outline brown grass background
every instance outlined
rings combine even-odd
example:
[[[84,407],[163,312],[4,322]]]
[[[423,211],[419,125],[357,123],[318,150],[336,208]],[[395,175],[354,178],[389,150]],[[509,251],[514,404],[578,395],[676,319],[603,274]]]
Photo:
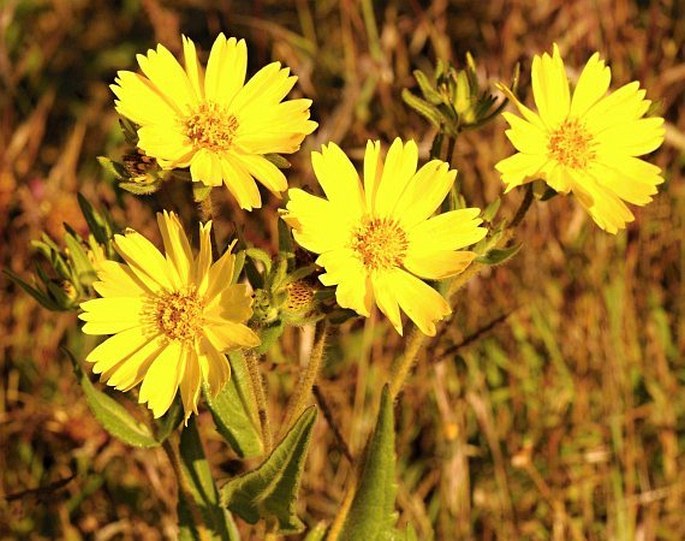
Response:
[[[321,125],[292,159],[291,186],[315,185],[307,154],[333,140],[359,160],[367,139],[416,138],[425,160],[433,132],[399,97],[403,87],[414,88],[413,68],[430,72],[436,57],[462,65],[466,50],[474,53],[483,79],[509,81],[516,61],[522,63],[522,93],[528,96],[531,58],[558,42],[573,79],[593,52],[599,50],[612,67],[613,88],[638,78],[667,121],[666,143],[649,158],[663,169],[666,181],[652,205],[636,211],[637,221],[617,237],[599,231],[570,197],[535,204],[519,233],[525,247],[512,262],[475,278],[459,296],[454,316],[443,336],[421,359],[396,410],[400,524],[413,523],[421,540],[499,539],[564,540],[685,540],[685,246],[685,3],[681,0],[476,1],[260,0],[254,2],[195,0],[3,0],[0,4],[0,265],[29,279],[37,259],[28,244],[44,231],[61,240],[63,221],[84,231],[75,196],[77,190],[111,211],[116,221],[155,237],[154,212],[162,207],[184,211],[188,203],[177,195],[141,199],[116,190],[94,158],[122,151],[110,90],[117,69],[135,69],[134,56],[160,41],[178,53],[181,33],[191,36],[206,53],[219,30],[248,40],[251,74],[273,58],[283,61],[300,77],[296,93],[313,98],[313,116]],[[173,539],[175,535],[175,481],[163,451],[131,449],[107,435],[92,418],[68,361],[57,349],[64,344],[83,357],[88,347],[77,331],[75,313],[47,313],[3,276],[0,290],[0,539]],[[335,422],[356,454],[373,424],[373,407],[402,341],[382,318],[340,326],[330,341],[320,388]],[[322,417],[318,419],[298,508],[309,526],[336,515],[349,467]],[[493,165],[511,152],[501,118],[479,131],[467,133],[458,141],[455,161],[469,203],[483,206],[503,190]],[[290,329],[266,361],[274,424],[277,428],[300,361],[301,344],[311,338],[311,330]],[[224,239],[239,225],[253,243],[274,252],[277,201],[271,196],[264,208],[248,215],[239,211],[225,193],[219,195],[217,222]],[[211,462],[219,478],[247,469],[215,432],[206,412],[199,419]],[[260,539],[259,530],[240,523],[245,539]],[[503,212],[511,213],[521,194],[507,195]],[[505,321],[481,332],[489,322],[505,314]],[[468,343],[447,355],[449,346]]]

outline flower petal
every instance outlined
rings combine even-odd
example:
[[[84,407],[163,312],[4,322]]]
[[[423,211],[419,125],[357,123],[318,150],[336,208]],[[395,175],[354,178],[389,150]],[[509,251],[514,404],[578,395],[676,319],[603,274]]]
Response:
[[[162,213],[157,213],[157,222],[163,241],[167,260],[176,270],[180,280],[180,285],[189,283],[191,267],[191,263],[193,259],[192,250],[189,241],[177,215],[175,213],[164,210]]]
[[[511,191],[512,189],[536,178],[548,160],[546,154],[526,154],[520,152],[502,160],[495,165],[495,169],[502,174],[502,180],[506,186],[505,193]]]
[[[392,273],[399,272],[406,273],[398,268],[390,271],[374,273],[371,274],[371,280],[374,297],[377,305],[381,311],[389,320],[399,335],[403,335],[403,329],[399,306],[391,277]]]
[[[409,230],[417,224],[429,218],[436,210],[445,198],[454,183],[457,174],[457,170],[450,170],[448,163],[438,160],[432,160],[423,166],[412,176],[397,203],[393,213],[405,230]]]
[[[418,147],[414,141],[410,140],[403,144],[400,139],[396,137],[389,149],[382,169],[381,176],[376,188],[375,196],[372,200],[372,206],[371,210],[374,216],[383,217],[392,216],[410,182],[417,170],[418,154]]]
[[[435,322],[442,319],[451,313],[451,308],[445,299],[435,290],[419,279],[400,269],[395,269],[387,274],[387,286],[392,290],[394,298],[401,308],[423,333],[429,336],[434,336],[436,332]]]
[[[157,50],[149,49],[147,55],[137,54],[137,59],[141,69],[151,82],[172,101],[175,107],[181,114],[186,115],[198,103],[198,99],[194,92],[190,79],[185,71],[171,53],[162,45],[158,43]]]
[[[455,251],[441,250],[443,251],[425,252],[411,252],[407,254],[403,262],[403,266],[412,273],[422,278],[433,280],[441,280],[462,273],[478,255],[474,252],[466,251]]]
[[[447,212],[434,217],[420,223],[408,231],[409,253],[441,251],[446,250],[455,250],[478,243],[487,233],[487,229],[479,226],[483,220],[479,218],[480,208],[466,208]]]
[[[364,196],[358,173],[345,153],[334,143],[323,145],[321,153],[313,151],[311,155],[312,164],[315,174],[329,201],[340,208],[345,208],[352,218],[360,217],[365,213]]]
[[[244,84],[247,65],[247,49],[244,39],[238,40],[233,37],[226,39],[224,34],[220,33],[212,46],[207,64],[204,88],[206,99],[220,105],[229,106]]]
[[[572,117],[579,117],[585,114],[587,110],[600,100],[607,93],[611,79],[611,71],[600,58],[599,53],[595,53],[588,61],[580,75],[572,98],[569,115]]]
[[[231,156],[226,156],[221,159],[222,173],[224,182],[226,186],[237,201],[241,208],[248,210],[255,208],[260,208],[262,203],[258,188],[254,179],[238,159]]]
[[[151,364],[144,377],[139,396],[139,403],[146,403],[153,413],[154,418],[159,418],[168,410],[176,394],[182,375],[184,356],[183,345],[176,341],[170,341]]]
[[[542,120],[549,128],[554,129],[568,116],[570,104],[570,96],[569,85],[558,47],[555,42],[553,46],[553,54],[551,58],[547,52],[540,56],[535,54],[532,65],[532,85],[535,102]]]
[[[279,197],[281,192],[285,191],[288,187],[286,178],[282,171],[267,159],[262,156],[256,155],[242,155],[236,155],[248,172],[274,194]]]
[[[133,327],[141,326],[144,322],[144,312],[147,305],[145,297],[119,297],[96,298],[83,302],[80,306],[84,312],[78,315],[79,319],[86,322],[82,329],[85,334],[97,335],[106,334],[115,334]]]

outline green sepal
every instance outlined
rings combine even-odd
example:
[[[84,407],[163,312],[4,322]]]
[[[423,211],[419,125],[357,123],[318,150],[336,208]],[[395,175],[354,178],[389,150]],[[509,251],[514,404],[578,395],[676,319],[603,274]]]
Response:
[[[282,335],[285,329],[285,324],[280,318],[269,324],[258,329],[258,333],[260,337],[261,341],[260,345],[256,347],[256,352],[261,355],[266,353]]]
[[[502,198],[498,197],[488,205],[483,211],[481,217],[486,222],[492,223],[498,212],[501,205]]]
[[[207,406],[213,417],[217,431],[229,444],[240,457],[245,458],[260,456],[264,453],[258,422],[257,408],[249,388],[249,376],[243,355],[239,352],[233,352],[229,354],[232,376],[221,391],[216,396],[212,396],[205,384],[203,388],[203,392]]]
[[[105,430],[113,436],[131,446],[148,448],[156,447],[161,444],[156,440],[149,427],[134,418],[127,409],[111,397],[96,389],[87,375],[82,369],[79,363],[66,348],[61,349],[71,360],[78,380],[84,393],[87,402],[92,413]]]
[[[96,272],[86,252],[80,239],[67,230],[65,237],[65,242],[66,246],[69,251],[69,257],[72,263],[71,269],[75,276],[72,282],[76,288],[80,289],[82,284],[90,286],[97,278]]]
[[[204,201],[210,194],[212,190],[213,186],[207,186],[200,182],[193,182],[192,185],[193,196],[193,200],[198,203]]]
[[[89,201],[79,191],[77,198],[80,209],[91,233],[97,242],[97,243],[107,246],[113,235],[112,227],[109,218],[109,216],[96,211]]]
[[[245,251],[246,255],[255,261],[261,262],[264,266],[264,274],[267,275],[270,273],[272,266],[272,260],[270,256],[264,250],[254,247],[246,248]]]
[[[383,389],[377,422],[365,453],[364,464],[355,496],[346,517],[338,539],[349,541],[390,541],[395,535],[395,525],[398,515],[395,509],[395,501],[397,486],[395,480],[395,437],[393,403],[387,384]]]
[[[161,186],[161,182],[156,182],[148,184],[143,183],[129,182],[121,182],[117,184],[120,188],[131,193],[135,195],[150,195],[158,191]]]
[[[516,244],[506,248],[494,248],[489,250],[483,255],[477,258],[476,261],[487,265],[498,265],[507,261],[516,255],[521,248],[523,244]]]
[[[443,102],[443,97],[433,86],[426,75],[420,70],[414,70],[413,74],[425,99],[430,103],[434,105],[437,105]]]
[[[321,521],[313,528],[308,532],[303,541],[323,541],[325,535],[327,531],[328,525],[325,521]]]
[[[176,430],[181,423],[184,417],[184,410],[180,396],[177,395],[169,409],[163,416],[155,421],[155,439],[161,444]]]
[[[296,515],[295,507],[306,456],[317,412],[315,406],[311,406],[305,410],[280,443],[263,463],[256,469],[231,480],[221,488],[221,503],[249,523],[254,524],[261,519],[266,521],[268,531],[281,534],[298,533],[304,529],[304,524]]]
[[[180,489],[178,500],[179,537],[180,541],[204,541],[208,538],[213,541],[239,541],[240,537],[232,517],[219,503],[218,493],[202,444],[197,428],[195,416],[191,416],[187,426],[181,433],[180,444],[179,448],[182,472],[187,490]],[[200,514],[201,525],[197,524],[198,520],[194,516],[193,509],[197,510]],[[197,528],[204,528],[207,535],[201,535]],[[194,501],[188,501],[190,497]]]
[[[442,114],[438,108],[432,104],[414,95],[407,89],[403,89],[401,96],[406,104],[433,124],[435,127],[440,128],[442,121]]]
[[[123,164],[116,162],[105,156],[97,156],[96,158],[98,162],[109,174],[117,179],[121,179],[128,178],[129,174]]]
[[[265,158],[279,169],[288,169],[291,167],[291,163],[285,158],[281,155],[276,153],[263,154],[264,159]]]

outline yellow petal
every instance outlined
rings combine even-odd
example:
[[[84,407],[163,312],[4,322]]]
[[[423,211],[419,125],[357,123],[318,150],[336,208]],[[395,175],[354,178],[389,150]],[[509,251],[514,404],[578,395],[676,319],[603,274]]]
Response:
[[[399,307],[393,283],[391,280],[391,274],[395,272],[405,272],[399,269],[380,273],[372,273],[371,278],[373,293],[377,305],[381,311],[389,320],[399,335],[403,335],[403,329]]]
[[[230,156],[226,156],[221,159],[221,163],[224,183],[238,203],[240,207],[246,210],[251,210],[254,208],[260,208],[262,203],[260,194],[254,179],[243,165],[236,159]]]
[[[286,178],[282,171],[271,162],[262,156],[256,155],[238,155],[237,157],[250,174],[259,181],[273,193],[279,197],[281,192],[285,191],[288,187]]]
[[[510,89],[501,83],[497,83],[495,86],[512,102],[527,121],[542,130],[547,130],[547,127],[538,114],[527,107],[514,95]]]
[[[154,292],[146,286],[129,267],[120,263],[110,260],[106,260],[100,263],[97,273],[99,281],[95,282],[93,286],[96,292],[102,297],[123,297],[151,295]]]
[[[429,218],[437,209],[445,198],[454,183],[457,174],[457,170],[449,170],[449,165],[445,162],[438,160],[433,160],[422,166],[409,181],[394,210],[394,216],[400,220],[400,224],[405,230],[409,230],[419,223]]]
[[[174,289],[174,274],[166,260],[155,246],[147,239],[133,230],[129,230],[123,235],[114,235],[115,248],[139,279],[144,282],[149,289],[157,292],[161,288],[169,290]]]
[[[589,60],[581,73],[576,87],[573,94],[570,109],[570,116],[575,117],[580,117],[591,107],[601,99],[606,93],[609,87],[611,79],[611,71],[600,58],[599,53],[595,53]]]
[[[506,186],[505,194],[512,189],[536,178],[548,159],[544,153],[534,154],[517,153],[495,164],[495,169],[502,174],[502,180]]]
[[[229,111],[238,115],[246,115],[250,116],[257,113],[261,108],[270,107],[281,101],[292,88],[297,80],[296,76],[289,76],[289,68],[281,68],[280,62],[274,62],[262,68],[240,89],[230,105]]]
[[[191,246],[177,215],[164,210],[163,213],[157,213],[157,221],[163,241],[167,260],[177,271],[180,281],[179,286],[189,283],[191,264],[193,258]]]
[[[637,119],[643,116],[649,106],[649,101],[644,99],[645,91],[639,89],[639,83],[635,81],[622,86],[617,90],[602,98],[585,113],[584,118],[587,127],[591,132],[596,134],[611,126],[628,121]]]
[[[319,257],[316,262],[326,269],[326,273],[319,276],[320,281],[327,286],[337,285],[336,296],[338,303],[341,307],[351,309],[368,318],[373,301],[372,286],[367,271],[351,249],[345,248],[327,252]]]
[[[205,329],[205,334],[212,344],[218,351],[223,352],[240,348],[252,348],[257,346],[262,342],[259,338],[250,328],[243,324],[225,320],[220,325],[215,322]]]
[[[380,141],[372,141],[368,140],[366,146],[364,158],[364,189],[366,206],[367,210],[372,208],[372,204],[375,199],[378,187],[383,171],[383,163],[380,156],[380,152],[381,148]]]
[[[201,290],[198,292],[211,302],[227,285],[232,283],[235,263],[235,255],[231,253],[230,247],[209,269],[208,276],[206,283],[206,290]]]
[[[194,156],[195,152],[188,139],[180,129],[178,123],[172,123],[173,118],[158,119],[155,123],[143,125],[138,131],[139,140],[138,145],[147,155],[156,158],[161,166],[168,168],[179,167],[186,167]]]
[[[200,353],[198,356],[198,361],[202,374],[202,379],[208,383],[209,392],[214,396],[220,392],[230,377],[231,369],[229,362],[225,355],[219,351],[209,340],[203,338],[200,348]]]
[[[198,62],[197,54],[194,42],[185,36],[182,36],[185,69],[194,94],[199,102],[204,100],[204,94],[202,81],[203,77],[202,70]]]
[[[409,252],[406,256],[403,262],[403,267],[412,273],[422,278],[433,280],[441,280],[462,273],[477,256],[476,252],[462,251],[456,251],[440,250],[442,251],[425,252]]]
[[[176,394],[182,375],[183,361],[185,360],[183,347],[178,341],[170,341],[151,364],[144,377],[139,396],[139,403],[146,403],[153,413],[154,418],[159,418],[168,410]]]
[[[186,73],[176,59],[163,45],[159,44],[156,51],[151,49],[146,55],[137,55],[137,59],[141,69],[151,82],[172,101],[175,107],[184,115],[189,113],[193,106],[197,104],[197,98],[194,93],[192,85]]]
[[[568,116],[570,104],[570,95],[569,86],[563,62],[559,53],[558,46],[554,44],[552,58],[546,52],[541,56],[535,55],[532,64],[532,85],[535,102],[542,120],[549,128],[554,129]]]
[[[599,183],[612,191],[623,200],[638,205],[645,205],[651,201],[653,195],[657,193],[657,185],[663,183],[664,179],[660,175],[660,171],[658,167],[633,157],[624,156],[606,163],[597,163],[593,165],[592,176],[597,179]]]
[[[197,406],[201,384],[201,373],[197,354],[194,350],[189,349],[186,356],[185,370],[180,385],[180,392],[185,413],[184,417],[184,421],[186,425],[189,418],[192,413],[198,414],[198,410]]]
[[[435,290],[419,279],[400,269],[395,269],[387,274],[387,286],[392,290],[394,298],[402,309],[412,321],[416,324],[420,331],[429,336],[434,336],[436,332],[435,322],[440,320],[450,314],[451,310],[446,300]]]
[[[170,119],[177,118],[182,113],[170,99],[147,79],[139,74],[128,71],[118,71],[115,83],[109,87],[117,97],[115,104],[117,112],[138,124],[143,125],[160,122],[160,119]]]
[[[224,174],[221,157],[217,153],[209,151],[208,149],[202,148],[195,153],[192,158],[190,164],[190,169],[191,177],[194,182],[201,182],[207,186],[217,186],[221,185],[224,178]]]
[[[122,297],[97,298],[83,302],[80,306],[84,312],[77,317],[86,322],[82,329],[84,333],[96,335],[105,334],[114,334],[144,324],[143,314],[147,305],[144,297]]]
[[[547,152],[549,137],[548,133],[523,119],[508,112],[504,112],[503,116],[512,127],[504,132],[518,151],[530,154],[540,155]]]
[[[150,340],[141,348],[115,365],[107,367],[101,365],[98,367],[102,370],[101,377],[101,381],[106,381],[108,385],[122,391],[127,391],[140,383],[143,379],[151,365],[161,352],[166,346],[166,341],[162,336],[158,336]]]
[[[572,171],[574,183],[572,192],[578,196],[578,200],[587,211],[599,227],[614,235],[621,229],[625,228],[626,223],[634,221],[634,216],[617,195],[610,190],[598,184],[596,180],[588,175],[582,175]]]
[[[358,173],[344,152],[334,143],[329,143],[328,147],[324,145],[321,152],[312,152],[311,157],[313,168],[317,178],[327,197],[332,204],[345,209],[352,219],[364,215],[365,208],[361,184]]]
[[[118,333],[102,342],[87,355],[86,361],[94,363],[93,372],[99,374],[129,357],[151,341],[149,333],[145,331],[141,324]]]
[[[213,318],[222,323],[224,319],[236,322],[243,322],[248,320],[252,315],[252,297],[246,284],[239,284],[229,285],[227,288],[225,284],[222,292],[213,299],[207,307],[206,315],[209,320]]]
[[[417,170],[418,154],[418,148],[414,140],[409,140],[404,145],[400,139],[396,137],[388,151],[373,201],[371,210],[374,216],[383,217],[392,216],[395,209],[404,192]]]
[[[596,139],[603,147],[617,151],[618,150],[629,156],[638,156],[646,154],[655,150],[663,143],[665,132],[663,118],[653,117],[618,123],[602,131],[596,135]]]
[[[199,253],[196,262],[192,280],[196,285],[201,295],[206,291],[209,271],[212,263],[212,256],[211,233],[212,223],[211,219],[208,223],[199,225]]]
[[[222,32],[216,39],[211,50],[207,65],[205,81],[205,95],[208,100],[222,105],[229,106],[244,84],[247,65],[247,48],[244,40],[237,40],[233,37],[227,39]]]
[[[407,232],[409,243],[409,252],[427,252],[449,250],[456,250],[479,242],[487,233],[487,229],[479,226],[483,221],[478,216],[481,210],[477,208],[466,208],[447,212],[421,222]]]

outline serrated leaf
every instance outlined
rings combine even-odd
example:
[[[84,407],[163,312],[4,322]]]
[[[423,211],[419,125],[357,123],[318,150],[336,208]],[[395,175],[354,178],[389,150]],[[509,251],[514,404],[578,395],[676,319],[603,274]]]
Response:
[[[498,265],[503,263],[515,256],[522,246],[522,244],[517,244],[507,248],[495,248],[491,249],[485,254],[477,258],[476,261],[487,265]]]
[[[206,403],[213,417],[217,431],[228,442],[238,455],[244,458],[248,458],[262,455],[264,451],[259,428],[257,410],[249,385],[249,376],[243,355],[238,352],[231,352],[229,355],[231,367],[231,377],[222,391],[214,397],[203,388]]]
[[[90,409],[97,420],[111,435],[132,446],[149,448],[159,446],[150,429],[144,424],[135,419],[124,407],[111,397],[96,389],[87,375],[82,369],[79,363],[69,351],[63,348],[63,350],[71,360],[77,377],[85,396]]]
[[[395,438],[393,404],[387,384],[382,392],[380,409],[376,425],[365,454],[364,465],[357,490],[339,536],[340,541],[378,541],[392,539],[397,515],[395,511],[396,484],[395,479]]]
[[[414,70],[413,74],[425,99],[431,104],[436,105],[443,102],[443,98],[439,92],[433,86],[426,75],[420,70]]]
[[[191,416],[187,427],[182,431],[180,441],[180,457],[182,473],[185,482],[179,490],[178,507],[179,529],[180,527],[179,539],[190,541],[205,541],[209,539],[213,541],[240,541],[237,529],[230,514],[219,503],[219,496],[202,444],[197,428],[195,416]]]
[[[263,463],[256,469],[230,481],[221,488],[221,498],[222,504],[251,524],[255,524],[259,519],[265,520],[268,528],[277,533],[285,534],[302,532],[304,525],[295,512],[296,500],[309,443],[317,412],[316,407],[312,406],[305,410],[280,443]]]
[[[407,89],[404,88],[401,95],[406,104],[429,121],[436,127],[440,127],[443,121],[442,114],[435,106],[424,100],[414,95]]]

